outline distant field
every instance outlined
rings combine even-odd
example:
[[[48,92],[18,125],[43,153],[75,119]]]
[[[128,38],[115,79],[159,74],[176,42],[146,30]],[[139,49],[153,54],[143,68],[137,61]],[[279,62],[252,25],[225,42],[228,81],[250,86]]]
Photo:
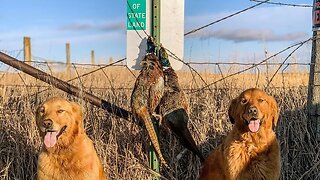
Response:
[[[26,74],[8,73],[0,73],[0,179],[35,179],[37,156],[41,143],[35,124],[34,115],[35,108],[48,97],[57,96],[62,96],[80,103],[84,107],[85,117],[85,125],[87,132],[93,141],[110,179],[150,179],[153,173],[148,167],[148,148],[149,142],[146,130],[136,125],[135,121],[126,121],[107,113],[100,109],[77,98],[71,96],[49,85],[27,75]],[[281,179],[317,179],[320,170],[318,144],[312,137],[308,129],[308,121],[306,110],[308,74],[304,72],[292,72],[277,74],[266,91],[275,97],[280,107],[280,119],[276,131],[281,147],[282,164]],[[267,80],[273,74],[240,74],[219,82],[211,86],[211,91],[207,89],[196,93],[189,93],[193,90],[205,85],[196,74],[192,75],[189,71],[178,72],[180,82],[187,93],[191,109],[189,128],[202,152],[206,155],[218,145],[231,128],[227,115],[227,111],[230,101],[245,89],[252,87],[266,88]],[[84,77],[80,79],[72,80],[72,84],[103,99],[129,110],[131,89],[139,72],[130,73],[125,67],[112,67]],[[183,149],[174,136],[161,128],[160,142],[165,157],[173,171],[162,170],[161,174],[168,179],[196,179],[201,165],[199,159],[188,152],[177,162],[176,157]],[[73,69],[71,74],[62,73],[51,73],[57,77],[65,80],[75,77],[91,70],[83,68],[76,71]],[[208,83],[218,81],[222,76],[219,74],[201,73],[202,78]]]

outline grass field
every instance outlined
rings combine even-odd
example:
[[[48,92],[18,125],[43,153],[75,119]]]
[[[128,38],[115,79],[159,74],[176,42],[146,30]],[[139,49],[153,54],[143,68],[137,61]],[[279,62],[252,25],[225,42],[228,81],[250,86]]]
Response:
[[[87,133],[94,142],[96,148],[102,160],[109,179],[149,179],[154,173],[148,167],[148,150],[149,142],[146,130],[137,126],[136,121],[120,119],[94,106],[24,74],[10,73],[1,73],[0,78],[0,141],[0,179],[35,179],[37,156],[41,143],[35,124],[34,113],[37,106],[49,97],[62,96],[82,104],[85,115],[85,126]],[[265,74],[256,75],[252,74],[240,74],[215,84],[211,89],[187,94],[191,108],[189,127],[202,152],[206,155],[216,147],[227,134],[232,126],[228,119],[227,110],[231,99],[235,98],[241,91],[251,87],[264,88],[267,92],[275,97],[280,107],[280,117],[276,131],[281,147],[281,158],[282,164],[281,179],[319,179],[320,164],[319,143],[315,141],[309,129],[310,123],[306,112],[308,73],[291,72],[277,75],[268,88],[264,87],[267,83]],[[130,96],[135,78],[125,67],[113,67],[73,81],[72,84],[103,99],[129,110]],[[169,163],[171,170],[161,170],[162,179],[196,179],[201,165],[199,160],[188,151],[178,162],[176,157],[183,149],[174,136],[162,128],[160,136],[161,147],[165,157]],[[179,81],[187,93],[205,84],[197,77],[193,78],[190,72],[179,72]],[[68,75],[61,73],[52,73],[57,77],[66,80],[90,70],[83,69]],[[203,78],[208,82],[214,82],[222,77],[218,74],[202,73]]]

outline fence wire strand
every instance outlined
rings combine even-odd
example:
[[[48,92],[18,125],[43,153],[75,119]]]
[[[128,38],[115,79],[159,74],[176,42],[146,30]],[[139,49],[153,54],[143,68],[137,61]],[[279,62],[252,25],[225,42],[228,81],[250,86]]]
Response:
[[[293,53],[297,50],[304,44],[313,38],[308,39],[308,40],[292,45],[265,59],[258,63],[215,63],[195,62],[191,62],[187,63],[185,62],[171,51],[169,49],[165,48],[169,54],[169,56],[181,62],[189,68],[193,77],[193,80],[196,81],[193,72],[196,73],[204,84],[204,86],[188,93],[193,93],[201,91],[208,88],[211,92],[210,86],[233,76],[240,74],[249,70],[255,68],[260,65],[265,65],[264,63],[271,59],[288,50],[296,46],[299,46],[293,50],[286,58],[282,63],[268,63],[269,65],[274,64],[280,65],[268,82],[268,87],[275,76],[283,65],[293,65],[299,63],[285,63]],[[250,0],[258,3],[246,8],[224,17],[220,19],[216,20],[205,25],[194,29],[184,34],[184,36],[187,36],[222,21],[230,18],[266,3],[268,4],[283,5],[288,5],[302,7],[310,7],[310,5],[302,5],[281,3],[271,2],[268,0],[263,1],[259,0]],[[208,64],[212,64],[218,66],[221,78],[209,84],[205,81],[201,75],[196,69],[191,66],[192,64],[197,65]],[[126,60],[126,58],[122,58],[122,59],[104,66],[98,65],[86,64],[72,63],[75,69],[75,65],[84,66],[98,66],[98,68],[92,71],[85,73],[81,75],[77,72],[77,77],[68,80],[67,82],[69,82],[91,74],[100,70],[106,75],[103,69],[110,66],[113,66],[122,61]],[[222,71],[220,66],[221,64],[229,65],[233,64],[242,65],[252,65],[249,67],[234,73],[228,75],[224,75]],[[41,57],[33,56],[33,59],[38,59],[45,60],[45,62],[35,61],[31,61],[34,63],[46,63],[51,73],[52,73],[49,65],[47,60]],[[19,55],[23,50],[19,49],[17,50],[8,51],[0,50],[1,51],[11,53],[17,52]],[[132,13],[134,12],[128,1],[126,1],[129,8]],[[142,39],[142,37],[134,26],[134,29],[138,36]],[[141,27],[139,20],[135,17],[137,24]],[[150,36],[147,32],[141,28],[146,36]],[[134,77],[136,77],[134,73],[127,67],[127,68]],[[66,64],[61,62],[51,62],[49,63]],[[310,65],[310,63],[306,63],[303,65]],[[256,83],[256,85],[259,79],[259,75]],[[258,69],[258,70],[260,74],[260,70]],[[110,81],[108,77],[106,78]],[[112,87],[113,91],[115,89]],[[131,22],[130,18],[128,18],[130,21]],[[160,43],[157,44],[160,45]]]
[[[298,49],[302,47],[305,43],[302,43],[294,49],[285,59],[280,65],[270,79],[269,81],[268,79],[267,86],[268,88],[271,83],[273,79],[279,71],[281,68],[285,63]],[[288,65],[287,66],[288,68]]]
[[[121,58],[123,59],[119,59],[119,60],[109,64],[103,66],[99,65],[98,64],[98,68],[91,71],[83,74],[81,75],[78,74],[78,76],[70,79],[65,82],[70,82],[74,80],[79,79],[83,77],[87,76],[96,72],[103,69],[114,65],[127,59],[125,58]],[[34,94],[31,95],[34,96],[38,94],[42,93],[50,89],[51,88],[47,88],[47,89],[42,90]],[[36,62],[39,63],[47,63],[45,62]],[[49,69],[51,68],[48,65]],[[75,64],[73,63],[73,65],[77,65]],[[65,64],[67,63],[62,63]],[[35,62],[34,60],[33,62]]]
[[[177,60],[183,63],[184,64],[198,75],[204,84],[207,85],[206,81],[204,81],[204,80],[200,74],[193,68],[188,64],[186,63],[180,58],[171,51],[168,49],[164,47],[167,52],[169,52],[169,56],[172,57]],[[143,29],[144,34],[148,37],[149,36],[150,36],[141,26],[141,24],[137,18],[136,16],[135,18],[136,20],[141,29]],[[131,13],[135,13],[134,12],[128,1],[126,1],[128,6],[130,9]],[[134,29],[134,30],[138,36],[142,39],[143,39],[140,35],[136,28],[133,25]],[[158,42],[155,42],[158,47],[162,46],[162,44]],[[209,86],[208,85],[208,89],[211,91],[212,91]],[[132,24],[132,21],[128,18],[131,24]]]
[[[274,2],[268,1],[270,2],[264,2],[267,4],[277,5],[284,6],[299,7],[308,8],[312,8],[313,6],[314,5],[304,4],[292,4],[288,3]],[[262,2],[264,1],[258,0],[251,0],[249,1],[256,2]]]
[[[286,48],[265,59],[260,62],[249,67],[234,73],[228,75],[223,78],[222,78],[211,83],[206,86],[203,87],[197,90],[189,92],[188,94],[196,93],[197,92],[202,91],[209,86],[210,86],[226,79],[234,76],[245,72],[262,64],[284,52],[296,46],[302,45],[312,40],[317,39],[319,38],[317,37],[313,37],[304,41],[297,43]]]
[[[196,28],[184,34],[184,36],[187,36],[201,30],[217,23],[230,18],[237,15],[247,11],[263,4],[269,1],[270,0],[265,0],[267,1],[263,1],[259,3],[244,9],[236,12],[234,13],[217,20],[216,20],[212,22],[202,26],[198,28]]]

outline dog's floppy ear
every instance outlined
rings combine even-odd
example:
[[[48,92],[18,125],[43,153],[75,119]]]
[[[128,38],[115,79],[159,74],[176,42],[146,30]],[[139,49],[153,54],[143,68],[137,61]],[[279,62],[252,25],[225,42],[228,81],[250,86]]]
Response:
[[[274,127],[276,127],[278,120],[279,112],[277,103],[275,99],[273,98],[275,97],[269,96],[269,105],[271,113],[273,119],[273,123]]]
[[[45,107],[43,105],[39,105],[41,106],[37,107],[35,114],[36,115],[36,119],[39,119],[41,115],[43,115],[45,112]]]
[[[81,106],[77,103],[75,102],[70,102],[71,106],[72,106],[72,110],[76,117],[75,118],[76,120],[79,124],[80,125],[82,126],[83,122],[83,114]]]
[[[237,100],[237,98],[232,100],[230,105],[228,111],[229,118],[231,123],[234,124],[235,122],[235,112]]]
[[[75,102],[70,102],[71,106],[72,104],[72,109],[74,112],[78,112],[82,114],[81,106],[77,103]]]

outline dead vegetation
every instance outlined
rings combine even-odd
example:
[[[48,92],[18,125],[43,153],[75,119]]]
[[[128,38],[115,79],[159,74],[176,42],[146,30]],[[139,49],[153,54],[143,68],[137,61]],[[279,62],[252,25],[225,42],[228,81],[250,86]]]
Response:
[[[81,103],[85,112],[85,126],[88,134],[94,142],[99,155],[103,158],[103,163],[109,179],[150,179],[153,173],[148,166],[148,157],[149,141],[146,130],[140,127],[141,123],[134,120],[124,120],[107,113],[100,109],[67,94],[35,79],[26,75],[6,72],[5,74],[0,74],[0,114],[0,179],[35,179],[37,156],[41,143],[35,124],[34,117],[35,108],[48,97],[57,96],[62,96]],[[281,147],[282,166],[281,179],[318,179],[320,168],[319,147],[308,127],[310,123],[306,112],[308,73],[288,73],[277,75],[271,84],[266,90],[277,99],[280,109],[280,118],[276,131]],[[219,144],[225,135],[229,132],[231,125],[228,120],[227,111],[230,100],[243,90],[252,87],[265,88],[266,80],[266,75],[241,74],[212,85],[211,89],[188,94],[191,110],[189,127],[202,152],[206,155]],[[130,110],[130,96],[135,78],[125,67],[113,67],[72,81],[72,84],[78,86],[84,90],[126,109]],[[163,153],[172,170],[165,169],[161,171],[163,179],[196,179],[201,165],[199,159],[188,152],[177,162],[176,157],[183,149],[175,137],[169,132],[161,130],[160,140]],[[204,85],[197,76],[193,77],[190,72],[179,72],[180,83],[187,93],[194,89]],[[208,83],[213,82],[221,78],[220,74],[202,74]],[[75,77],[90,70],[80,69],[69,76]],[[61,72],[52,74],[67,81],[68,76]]]

